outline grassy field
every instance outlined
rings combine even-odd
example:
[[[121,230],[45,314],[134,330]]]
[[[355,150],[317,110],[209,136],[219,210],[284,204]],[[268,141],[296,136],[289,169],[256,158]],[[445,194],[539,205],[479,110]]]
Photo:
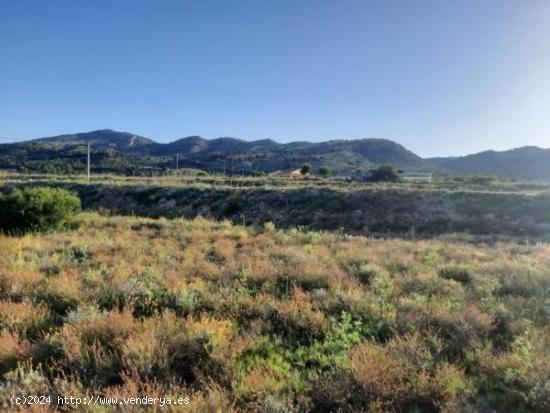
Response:
[[[88,185],[82,176],[71,177],[44,175],[9,175],[3,190],[46,185],[76,192],[81,198],[84,209],[117,215],[134,215],[151,217],[192,218],[199,216],[219,220],[230,219],[234,224],[261,225],[270,221],[282,228],[300,227],[312,230],[327,230],[380,237],[425,238],[452,233],[470,234],[494,239],[511,238],[533,242],[550,240],[550,184],[526,182],[498,181],[485,178],[452,179],[431,183],[350,183],[324,179],[289,179],[273,177],[202,177],[192,176],[147,178],[137,177],[96,176]]]
[[[14,394],[134,396],[138,395],[190,397],[190,405],[178,408],[158,408],[158,411],[226,412],[362,411],[445,412],[467,411],[546,412],[550,410],[550,245],[499,241],[491,244],[464,242],[452,236],[425,240],[375,239],[335,232],[313,232],[277,229],[273,224],[245,227],[222,221],[102,216],[90,212],[80,216],[78,225],[64,233],[30,234],[19,237],[0,236],[0,374],[0,397],[4,400]],[[118,407],[100,409],[80,406],[79,411],[120,411]]]
[[[2,174],[4,194],[15,188],[50,186],[77,192],[85,210],[64,231],[0,236],[0,404],[10,412],[16,407],[8,401],[12,395],[39,395],[85,397],[188,397],[190,405],[154,408],[147,411],[233,412],[548,412],[550,406],[550,184],[475,178],[446,179],[430,183],[352,183],[314,178],[196,176],[142,177],[94,176],[89,185],[82,176]],[[80,406],[75,411],[143,411],[135,406]],[[54,407],[35,405],[33,411],[52,411]]]
[[[219,174],[201,175],[195,169],[188,172],[184,171],[178,174],[151,176],[127,176],[108,174],[92,174],[90,184],[104,184],[116,186],[153,186],[170,187],[193,186],[204,188],[262,188],[266,189],[275,188],[299,188],[310,187],[339,189],[347,191],[372,188],[395,189],[404,189],[416,191],[426,190],[431,191],[436,190],[449,192],[454,191],[510,193],[536,195],[550,192],[550,183],[515,180],[504,180],[493,177],[454,177],[434,176],[434,181],[430,183],[422,182],[408,182],[388,183],[380,182],[374,183],[353,181],[349,182],[334,178],[322,178],[318,176],[310,176],[303,178],[291,178],[275,174],[262,176],[227,176]],[[10,173],[0,171],[0,178],[10,182],[28,183],[32,182],[49,184],[56,183],[87,183],[87,176],[82,174],[34,174]]]

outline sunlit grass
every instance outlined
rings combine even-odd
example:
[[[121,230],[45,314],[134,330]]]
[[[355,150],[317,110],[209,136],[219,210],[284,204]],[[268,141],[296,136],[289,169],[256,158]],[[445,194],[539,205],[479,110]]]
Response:
[[[418,241],[375,239],[338,233],[279,230],[272,224],[247,228],[224,221],[106,217],[90,213],[80,215],[78,228],[68,232],[0,238],[0,372],[4,374],[0,389],[3,398],[16,391],[121,395],[137,392],[190,394],[190,411],[280,411],[359,411],[462,411],[479,405],[507,411],[547,411],[549,404],[550,350],[550,248],[547,244],[475,243],[449,238]]]

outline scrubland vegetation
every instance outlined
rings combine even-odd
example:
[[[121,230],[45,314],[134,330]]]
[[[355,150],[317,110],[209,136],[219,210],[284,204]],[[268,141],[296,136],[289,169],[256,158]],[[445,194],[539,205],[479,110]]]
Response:
[[[62,189],[50,188],[26,188],[22,190],[18,189],[13,189],[9,194],[5,195],[0,193],[0,231],[11,234],[23,233],[29,231],[43,231],[60,229],[69,224],[71,220],[81,209],[81,202],[78,196]]]
[[[89,184],[76,180],[36,176],[8,180],[3,190],[47,185],[77,193],[81,198],[83,208],[115,214],[157,217],[182,217],[193,218],[199,215],[218,220],[229,219],[234,223],[260,225],[270,220],[280,228],[301,227],[314,230],[334,230],[349,233],[381,236],[426,237],[454,232],[467,233],[489,237],[513,237],[534,241],[550,241],[550,186],[544,184],[515,182],[451,180],[432,184],[416,183],[357,183],[351,184],[322,179],[282,179],[219,177],[195,178],[191,181],[170,178],[149,181],[101,177]]]
[[[336,412],[406,412],[467,411],[546,412],[550,410],[550,246],[546,244],[503,242],[474,244],[445,237],[428,240],[375,239],[335,232],[310,232],[293,229],[281,230],[272,224],[245,227],[222,221],[102,216],[88,212],[67,232],[0,237],[0,398],[23,394],[134,396],[138,394],[189,396],[192,402],[181,411]]]

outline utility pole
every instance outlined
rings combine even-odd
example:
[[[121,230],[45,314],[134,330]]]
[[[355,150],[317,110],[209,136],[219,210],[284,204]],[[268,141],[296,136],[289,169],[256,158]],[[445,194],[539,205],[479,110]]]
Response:
[[[179,152],[177,152],[176,155],[176,169],[178,172],[179,168]]]
[[[88,141],[87,152],[87,181],[89,184],[90,180],[90,153],[91,141]]]

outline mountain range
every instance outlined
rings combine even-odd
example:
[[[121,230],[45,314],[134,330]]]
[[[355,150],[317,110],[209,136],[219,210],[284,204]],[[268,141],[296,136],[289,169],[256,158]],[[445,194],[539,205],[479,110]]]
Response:
[[[249,141],[226,137],[209,140],[198,136],[185,137],[169,143],[158,143],[151,139],[131,133],[105,130],[56,136],[0,145],[0,169],[13,169],[21,171],[52,172],[77,172],[85,170],[88,141],[91,145],[93,170],[97,172],[138,173],[160,169],[189,168],[247,174],[297,169],[306,162],[313,164],[314,169],[324,166],[330,167],[335,174],[347,174],[388,164],[400,169],[458,175],[479,174],[530,180],[550,180],[550,150],[536,147],[525,147],[502,152],[488,151],[461,157],[433,158],[424,159],[397,143],[387,139],[332,140],[318,143],[306,142],[293,142],[282,144],[269,139]]]
[[[550,149],[545,149],[534,146],[525,146],[519,148],[503,151],[499,151],[489,150],[470,155],[458,157],[436,158],[426,159],[433,165],[454,174],[463,175],[475,174],[482,175],[492,175],[507,178],[526,180],[533,180],[550,181]]]

